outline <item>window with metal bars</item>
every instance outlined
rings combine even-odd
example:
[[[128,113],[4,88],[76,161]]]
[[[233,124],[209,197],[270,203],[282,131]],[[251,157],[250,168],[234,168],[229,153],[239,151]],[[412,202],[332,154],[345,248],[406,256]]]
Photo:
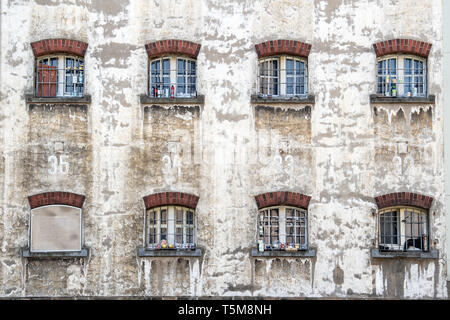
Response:
[[[259,211],[258,224],[258,251],[271,250],[284,250],[289,251],[308,250],[308,239],[307,232],[308,228],[307,217],[307,211],[299,208],[283,206],[266,208]]]
[[[296,96],[300,97],[308,95],[308,91],[307,80],[308,76],[307,67],[307,60],[296,57],[281,56],[261,59],[260,58],[258,70],[258,93],[263,96]]]
[[[38,97],[80,97],[84,96],[84,81],[85,77],[84,62],[83,58],[72,56],[60,56],[50,56],[40,57],[36,60],[35,83],[35,95]]]
[[[427,97],[427,82],[426,59],[414,56],[404,55],[390,55],[378,59],[377,70],[377,94],[381,96],[392,97]]]
[[[146,221],[146,237],[147,249],[196,249],[196,219],[194,210],[185,207],[173,206],[164,206],[147,210]]]
[[[413,207],[394,207],[390,208],[386,208],[379,211],[379,229],[378,246],[381,251],[428,251],[429,245],[429,219],[428,212],[425,210]]]
[[[149,80],[149,94],[151,97],[164,98],[172,98],[181,97],[183,98],[196,97],[197,93],[197,80],[196,61],[192,59],[181,57],[173,57],[163,57],[151,60],[149,70],[150,75]]]

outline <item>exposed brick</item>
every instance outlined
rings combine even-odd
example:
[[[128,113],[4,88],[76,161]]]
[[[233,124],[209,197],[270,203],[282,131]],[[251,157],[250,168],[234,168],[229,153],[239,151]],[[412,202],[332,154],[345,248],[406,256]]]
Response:
[[[196,59],[199,53],[201,45],[190,41],[169,39],[167,40],[163,40],[149,43],[145,45],[146,50],[149,58],[156,57],[165,54],[176,54],[185,55],[192,58]]]
[[[85,200],[85,196],[73,193],[67,192],[45,192],[47,193],[42,193],[34,195],[28,197],[29,204],[31,209],[43,206],[56,204],[67,205],[82,208]]]
[[[35,57],[51,54],[62,53],[72,54],[77,56],[84,57],[88,46],[88,44],[80,41],[75,40],[63,39],[46,39],[35,42],[32,42],[31,45]]]
[[[311,197],[298,193],[283,191],[277,192],[272,192],[261,194],[254,197],[256,201],[258,209],[261,209],[266,207],[275,206],[285,205],[307,209],[308,208]]]
[[[255,45],[255,49],[258,55],[258,58],[261,58],[275,55],[284,54],[303,57],[307,58],[309,56],[311,45],[301,42],[293,40],[278,40],[274,41],[268,41]]]
[[[431,50],[432,44],[420,41],[413,40],[409,39],[394,39],[380,42],[373,44],[373,47],[377,57],[379,57],[390,54],[402,54],[400,53],[416,55],[424,58],[428,57]]]
[[[170,205],[177,205],[187,207],[192,209],[196,208],[199,198],[199,197],[194,195],[185,193],[177,192],[163,192],[149,195],[143,198],[146,209],[150,209],[156,207]]]
[[[431,206],[433,199],[432,197],[427,196],[419,194],[407,192],[397,192],[399,193],[394,193],[378,196],[374,198],[379,209],[382,209],[387,207],[403,205],[409,206],[413,206],[421,208],[428,210]]]

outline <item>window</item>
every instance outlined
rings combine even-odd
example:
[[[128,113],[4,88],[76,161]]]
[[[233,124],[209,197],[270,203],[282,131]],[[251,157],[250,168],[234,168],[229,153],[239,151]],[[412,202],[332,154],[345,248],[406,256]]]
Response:
[[[180,57],[169,56],[150,60],[149,95],[152,97],[165,98],[169,98],[181,97],[185,98],[194,97],[197,95],[197,81],[196,60],[185,57]]]
[[[37,97],[82,97],[84,94],[84,61],[82,58],[74,56],[52,55],[37,58],[36,62],[35,83],[35,92]]]
[[[153,250],[158,249],[196,249],[196,219],[194,210],[186,207],[178,206],[162,206],[147,210],[146,221],[147,221],[146,236],[147,249]]]
[[[287,56],[281,55],[283,56],[265,58],[259,60],[258,85],[259,94],[265,96],[291,96],[306,97],[308,94],[308,81],[307,60],[299,57]]]
[[[49,205],[31,209],[30,226],[30,252],[76,251],[80,251],[82,246],[82,239],[81,228],[82,224],[81,217],[81,209],[76,207],[64,205]]]
[[[308,250],[308,241],[307,232],[308,228],[307,221],[307,211],[299,208],[286,206],[278,206],[265,208],[259,211],[258,226],[258,251],[271,250],[284,250],[289,251]]]
[[[382,96],[391,97],[427,97],[427,82],[426,59],[411,55],[388,55],[378,59],[377,70],[377,94]]]
[[[429,251],[429,220],[428,213],[426,210],[414,207],[390,207],[379,210],[379,247],[380,251]]]

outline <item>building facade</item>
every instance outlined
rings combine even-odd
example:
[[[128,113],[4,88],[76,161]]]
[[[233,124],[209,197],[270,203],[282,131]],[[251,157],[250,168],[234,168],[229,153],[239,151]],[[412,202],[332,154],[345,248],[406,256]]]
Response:
[[[356,298],[447,299],[447,267],[444,153],[444,58],[443,1],[377,0],[352,1],[294,0],[259,1],[173,0],[168,1],[32,0],[1,1],[0,26],[0,131],[2,147],[0,161],[0,297],[199,297]]]

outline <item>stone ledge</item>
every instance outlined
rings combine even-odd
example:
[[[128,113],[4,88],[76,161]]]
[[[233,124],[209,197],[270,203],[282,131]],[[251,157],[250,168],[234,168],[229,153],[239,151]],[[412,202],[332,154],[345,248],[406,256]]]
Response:
[[[430,95],[427,97],[385,97],[379,96],[375,94],[371,94],[370,97],[370,103],[391,104],[435,104],[435,95]]]
[[[83,258],[88,257],[89,253],[89,248],[85,247],[82,248],[81,251],[69,251],[47,252],[31,252],[29,248],[30,247],[26,247],[21,249],[21,254],[23,258],[44,258],[42,259],[51,258],[59,259],[70,258]]]
[[[312,105],[310,104],[315,104],[315,96],[313,95],[309,95],[305,97],[285,96],[287,97],[264,97],[258,94],[252,94],[251,97],[251,103],[254,104],[307,104]]]
[[[194,104],[198,105],[199,104],[203,105],[205,99],[204,95],[197,95],[196,97],[188,98],[158,98],[150,97],[147,95],[142,94],[141,96],[140,94],[140,103],[143,104],[164,105],[177,105]]]
[[[404,258],[428,259],[437,259],[439,258],[439,254],[438,250],[434,249],[431,250],[427,252],[417,251],[410,251],[402,252],[404,251],[395,252],[381,251],[377,248],[372,248],[371,251],[371,258],[391,259]]]
[[[183,250],[172,249],[162,250],[152,250],[148,249],[145,247],[138,247],[137,250],[137,256],[140,257],[201,257],[203,253],[201,248],[197,248],[194,250],[187,250],[189,249]]]
[[[295,258],[304,257],[315,257],[316,255],[316,249],[311,248],[311,249],[306,250],[294,251],[267,251],[259,252],[256,248],[252,248],[251,255],[253,257],[265,257],[269,258],[276,257],[291,257]]]
[[[26,100],[26,103],[30,103],[29,104],[33,103],[54,104],[90,104],[91,102],[91,96],[89,95],[85,95],[82,97],[35,97],[34,95],[26,94],[25,96]]]

